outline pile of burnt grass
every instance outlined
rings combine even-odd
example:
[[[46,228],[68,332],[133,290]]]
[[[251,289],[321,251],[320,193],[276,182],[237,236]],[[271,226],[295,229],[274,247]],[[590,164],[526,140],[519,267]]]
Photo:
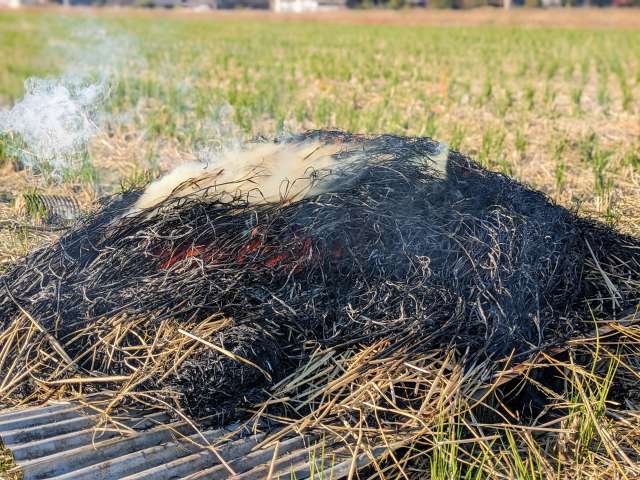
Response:
[[[360,158],[326,181],[342,186],[290,203],[254,205],[239,196],[215,194],[169,199],[153,212],[135,216],[122,216],[142,193],[136,190],[111,200],[56,242],[21,259],[0,278],[1,373],[4,381],[0,394],[5,399],[52,395],[68,389],[92,390],[105,385],[144,395],[149,392],[171,397],[192,416],[232,415],[236,407],[263,399],[265,390],[304,364],[318,345],[339,352],[384,341],[389,349],[401,349],[410,341],[415,354],[453,346],[469,365],[510,356],[517,362],[591,327],[593,314],[612,316],[640,300],[639,240],[622,235],[607,227],[581,218],[549,201],[545,196],[505,176],[487,171],[459,153],[449,152],[446,179],[432,168],[430,161],[440,147],[430,139],[389,136],[366,137],[334,132],[313,132],[286,140],[290,142],[320,141],[351,146],[336,157],[353,155],[355,145]]]

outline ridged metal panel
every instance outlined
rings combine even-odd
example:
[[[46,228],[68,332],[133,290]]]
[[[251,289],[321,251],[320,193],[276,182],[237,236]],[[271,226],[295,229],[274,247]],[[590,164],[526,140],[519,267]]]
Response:
[[[71,403],[60,403],[11,411],[0,412],[0,439],[5,447],[10,450],[24,480],[101,480],[124,479],[128,480],[221,479],[256,480],[270,477],[274,479],[343,478],[352,470],[352,454],[346,445],[330,445],[325,440],[320,444],[311,437],[288,436],[266,447],[260,444],[266,439],[266,432],[254,433],[240,431],[237,425],[197,432],[187,422],[173,421],[163,412],[143,414],[135,413],[119,415],[116,420],[120,426],[119,430],[112,425],[107,429],[101,422],[100,410]],[[359,467],[369,462],[368,457],[361,454],[355,460]]]

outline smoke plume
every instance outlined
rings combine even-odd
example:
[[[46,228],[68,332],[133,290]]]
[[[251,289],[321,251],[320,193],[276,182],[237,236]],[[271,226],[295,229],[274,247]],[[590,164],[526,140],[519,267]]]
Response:
[[[45,79],[31,78],[25,82],[25,95],[23,99],[6,112],[0,112],[0,131],[19,134],[26,147],[21,153],[20,158],[25,166],[35,168],[45,161],[53,170],[58,175],[66,168],[72,167],[71,163],[74,156],[83,149],[98,129],[95,122],[98,104],[104,97],[106,89],[104,83],[84,84],[73,79]]]
[[[24,166],[36,170],[50,172],[53,178],[61,178],[65,171],[73,170],[88,160],[85,154],[88,143],[100,129],[101,110],[109,94],[109,90],[116,74],[122,67],[126,58],[135,57],[133,43],[127,35],[109,33],[103,26],[90,21],[81,28],[72,31],[68,41],[50,46],[54,51],[64,51],[65,63],[64,71],[59,77],[39,78],[30,78],[25,81],[23,98],[9,109],[0,112],[0,133],[9,134],[15,141],[13,152]]]
[[[169,173],[148,186],[128,214],[134,214],[144,211],[151,211],[169,198],[182,198],[193,195],[206,197],[227,195],[231,198],[242,198],[251,204],[288,202],[325,192],[344,190],[358,180],[359,175],[365,174],[367,164],[385,162],[387,157],[378,155],[373,159],[356,143],[323,143],[317,140],[299,142],[274,143],[270,142],[248,144],[242,147],[226,150],[210,157],[207,163],[191,162],[179,166]],[[445,145],[436,143],[435,151],[427,156],[419,155],[407,159],[411,162],[424,165],[435,178],[446,179],[448,149]]]

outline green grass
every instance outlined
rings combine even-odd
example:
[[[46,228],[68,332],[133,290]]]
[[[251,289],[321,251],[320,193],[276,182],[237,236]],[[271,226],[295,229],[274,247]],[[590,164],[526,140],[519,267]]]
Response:
[[[309,122],[317,126],[337,126],[348,130],[422,135],[430,116],[427,114],[436,108],[435,117],[470,105],[495,116],[506,109],[499,105],[507,103],[506,115],[524,120],[546,118],[552,113],[537,108],[537,96],[548,84],[557,90],[557,95],[572,98],[573,105],[553,105],[552,111],[569,116],[585,100],[584,84],[596,79],[594,69],[619,73],[598,77],[601,89],[609,94],[612,109],[624,112],[638,95],[637,82],[633,75],[638,63],[640,32],[394,27],[158,18],[99,18],[90,19],[37,15],[0,14],[0,96],[8,102],[20,97],[22,80],[31,76],[64,70],[66,39],[73,47],[91,50],[91,42],[74,46],[71,32],[79,28],[105,27],[118,46],[121,37],[134,44],[133,50],[123,53],[132,57],[120,59],[124,68],[118,73],[108,108],[114,114],[127,112],[141,101],[146,103],[143,116],[135,124],[146,127],[150,134],[188,141],[197,139],[200,122],[223,102],[234,107],[234,119],[247,132],[265,129],[272,133],[287,121]],[[558,79],[558,65],[580,65],[580,70],[567,69],[563,79]],[[58,40],[61,49],[46,47],[48,38]],[[533,66],[524,70],[517,68],[517,60]],[[589,116],[606,115],[590,108]],[[447,137],[451,132],[448,126],[441,127]]]
[[[599,215],[605,215],[605,205],[601,205],[603,168],[597,165],[580,165],[585,131],[591,131],[606,156],[607,174],[616,189],[616,177],[625,178],[639,166],[628,146],[636,144],[640,97],[640,32],[486,27],[464,28],[411,27],[292,22],[158,17],[92,17],[0,12],[0,102],[9,105],[23,95],[22,81],[31,76],[57,75],[75,67],[112,65],[109,97],[102,106],[107,115],[102,129],[113,138],[123,138],[132,132],[143,135],[149,145],[172,143],[184,150],[197,149],[228,136],[271,135],[310,128],[336,128],[359,132],[434,136],[478,158],[484,165],[516,176],[546,190],[565,204],[577,195]],[[563,164],[578,166],[564,170],[562,182],[558,182],[553,146],[565,137],[580,148],[566,148]],[[103,36],[92,38],[97,30]]]
[[[16,476],[8,473],[14,466],[13,460],[9,451],[5,449],[3,445],[0,444],[0,479],[12,480]]]

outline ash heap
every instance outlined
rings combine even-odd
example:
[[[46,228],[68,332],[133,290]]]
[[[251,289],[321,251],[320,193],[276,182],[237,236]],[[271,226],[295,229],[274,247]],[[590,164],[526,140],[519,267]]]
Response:
[[[503,175],[486,171],[460,153],[443,151],[429,138],[373,137],[318,130],[273,143],[256,143],[207,166],[186,165],[146,188],[113,197],[55,242],[22,258],[1,276],[0,345],[6,353],[0,368],[6,396],[23,399],[68,388],[78,376],[104,379],[81,387],[88,391],[116,384],[137,392],[165,392],[192,416],[232,415],[237,407],[262,399],[269,386],[303,364],[316,345],[345,349],[387,338],[399,346],[411,342],[418,349],[456,348],[468,362],[494,361],[510,355],[522,360],[587,328],[595,315],[613,316],[638,302],[640,242],[553,204],[543,195]]]

